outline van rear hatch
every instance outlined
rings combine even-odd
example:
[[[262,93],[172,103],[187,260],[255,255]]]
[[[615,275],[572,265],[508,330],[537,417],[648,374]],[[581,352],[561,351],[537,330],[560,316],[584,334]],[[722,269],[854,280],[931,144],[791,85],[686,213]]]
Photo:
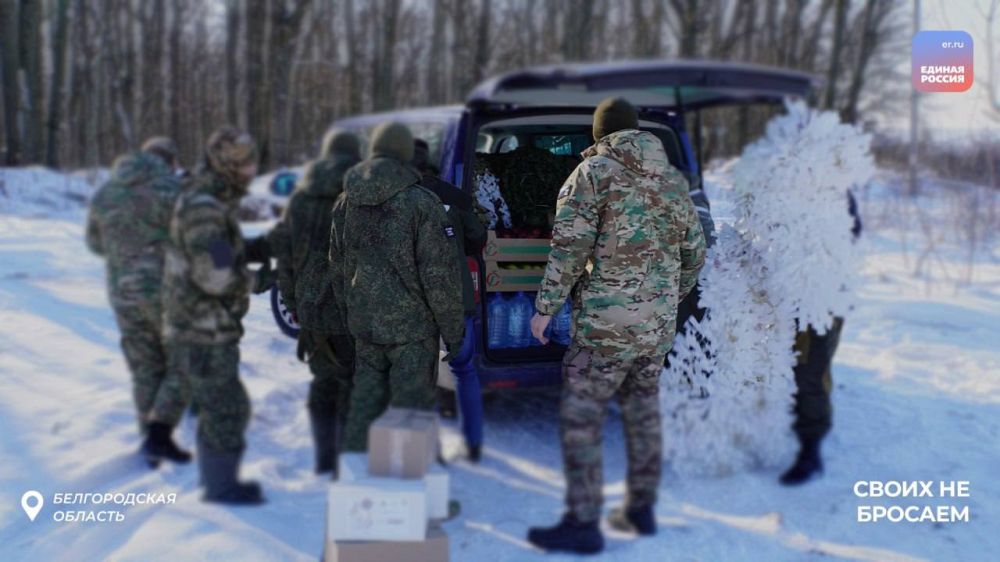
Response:
[[[608,96],[620,96],[641,107],[688,110],[735,104],[780,102],[785,97],[806,97],[819,82],[813,75],[760,65],[691,60],[641,60],[598,63],[565,64],[537,67],[511,72],[483,82],[472,91],[467,100],[468,106],[507,105],[519,107],[592,107]]]

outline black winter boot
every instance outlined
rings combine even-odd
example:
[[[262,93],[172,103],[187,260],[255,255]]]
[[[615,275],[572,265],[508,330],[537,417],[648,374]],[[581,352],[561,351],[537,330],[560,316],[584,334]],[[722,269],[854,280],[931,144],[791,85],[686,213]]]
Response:
[[[323,412],[317,412],[310,409],[309,416],[315,450],[315,470],[316,474],[332,473],[336,476],[337,453],[338,421],[336,416]]]
[[[243,482],[238,481],[238,473],[242,452],[237,451],[231,452],[211,451],[198,441],[198,459],[201,472],[202,484],[205,489],[202,501],[234,505],[258,505],[265,502],[259,484],[253,481]]]
[[[567,513],[563,517],[559,524],[554,527],[546,528],[530,528],[527,539],[533,544],[545,550],[570,552],[580,554],[595,554],[601,552],[604,547],[604,540],[597,521],[589,522],[579,522],[574,515]]]
[[[651,536],[656,534],[657,530],[657,524],[652,506],[647,506],[631,509],[626,509],[622,507],[615,508],[609,513],[608,521],[612,528],[622,531],[629,532],[633,532],[643,536]]]
[[[790,486],[802,484],[817,476],[821,475],[823,471],[823,465],[820,453],[819,441],[802,441],[800,451],[795,462],[780,478],[780,484]]]
[[[159,422],[153,422],[148,425],[147,436],[142,445],[142,452],[151,467],[156,467],[163,459],[180,464],[188,464],[193,456],[187,451],[180,449],[173,440],[171,436],[173,429],[170,425]]]

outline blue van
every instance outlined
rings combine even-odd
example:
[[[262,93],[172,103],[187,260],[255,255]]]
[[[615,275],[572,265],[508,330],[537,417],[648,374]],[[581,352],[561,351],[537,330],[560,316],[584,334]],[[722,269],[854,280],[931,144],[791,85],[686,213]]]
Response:
[[[639,110],[640,127],[661,138],[671,163],[689,178],[693,197],[706,225],[711,224],[707,201],[701,189],[700,142],[700,110],[731,104],[779,103],[787,97],[808,97],[816,82],[811,75],[771,67],[717,62],[654,60],[545,66],[516,71],[487,80],[474,89],[463,105],[422,108],[352,117],[337,121],[333,125],[356,132],[365,139],[379,123],[392,120],[408,124],[414,135],[429,143],[431,162],[437,162],[441,178],[476,196],[476,169],[482,170],[482,162],[523,147],[532,147],[571,159],[592,143],[591,114],[598,103],[608,96],[621,96],[631,101]],[[483,255],[469,259],[481,311],[471,335],[471,358],[483,387],[496,389],[554,385],[560,383],[560,362],[566,346],[553,342],[548,345],[495,344],[505,338],[492,334],[487,307],[497,299],[514,300],[509,293],[524,293],[534,301],[530,289],[541,280],[540,266],[524,271],[516,264],[509,270],[498,268],[496,260],[502,260],[504,251],[510,251],[513,261],[525,260],[543,266],[548,247],[531,258],[531,249],[540,250],[538,240],[526,241],[519,252],[518,242],[492,236]],[[693,142],[685,128],[685,115],[692,114],[696,133]],[[271,296],[280,325],[283,318],[278,295]]]

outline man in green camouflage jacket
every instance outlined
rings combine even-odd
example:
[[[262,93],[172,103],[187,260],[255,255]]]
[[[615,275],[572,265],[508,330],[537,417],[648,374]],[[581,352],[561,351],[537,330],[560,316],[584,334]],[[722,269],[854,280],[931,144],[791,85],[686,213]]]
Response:
[[[322,144],[320,158],[310,163],[291,198],[279,227],[283,244],[277,244],[278,284],[285,304],[296,317],[300,327],[298,356],[307,361],[313,376],[308,399],[308,408],[316,452],[316,473],[335,471],[338,438],[346,418],[353,372],[354,347],[333,296],[333,288],[329,281],[329,250],[333,203],[342,191],[344,174],[360,160],[360,140],[354,133],[332,129],[325,136]]]
[[[343,193],[335,204],[330,246],[331,274],[335,294],[356,344],[355,376],[344,439],[344,450],[365,451],[368,427],[388,406],[431,410],[435,402],[435,378],[440,336],[451,349],[458,350],[463,340],[463,304],[454,228],[449,224],[440,199],[419,184],[420,176],[409,164],[413,156],[413,137],[405,125],[390,123],[378,127],[373,134],[371,156],[346,174]]]
[[[180,190],[179,181],[173,173],[176,164],[177,146],[169,139],[158,137],[145,142],[141,151],[119,157],[114,165],[111,179],[98,190],[91,202],[87,224],[86,243],[93,252],[106,258],[108,293],[121,334],[121,346],[132,376],[133,394],[140,430],[146,436],[141,449],[152,467],[162,459],[183,463],[190,462],[191,455],[177,446],[170,435],[182,416],[187,401],[185,381],[175,369],[168,369],[167,355],[161,327],[161,287],[171,211]]]
[[[678,303],[691,291],[704,260],[705,239],[683,175],[670,165],[661,142],[653,134],[638,130],[637,112],[626,100],[615,98],[602,101],[594,114],[594,145],[582,153],[585,159],[568,178],[560,191],[548,265],[536,302],[538,312],[531,322],[534,336],[543,341],[546,327],[572,291],[574,314],[573,341],[563,360],[563,391],[560,408],[561,438],[567,484],[567,513],[557,527],[530,530],[529,540],[542,548],[587,553],[601,551],[604,541],[598,526],[602,502],[601,434],[608,401],[617,393],[626,433],[628,464],[626,506],[611,513],[611,525],[649,535],[656,531],[653,509],[660,480],[662,444],[658,391],[660,371],[674,338]]]
[[[233,127],[222,127],[208,139],[203,169],[190,179],[177,203],[171,223],[164,284],[164,329],[169,345],[171,365],[188,376],[193,400],[199,411],[197,444],[199,465],[205,501],[254,505],[263,501],[260,488],[255,482],[241,483],[237,478],[241,457],[245,448],[244,433],[250,418],[250,402],[246,391],[239,378],[239,340],[243,334],[242,319],[248,310],[250,292],[269,286],[267,267],[255,273],[247,268],[247,256],[237,217],[239,201],[246,194],[249,182],[256,174],[256,145],[249,135]]]

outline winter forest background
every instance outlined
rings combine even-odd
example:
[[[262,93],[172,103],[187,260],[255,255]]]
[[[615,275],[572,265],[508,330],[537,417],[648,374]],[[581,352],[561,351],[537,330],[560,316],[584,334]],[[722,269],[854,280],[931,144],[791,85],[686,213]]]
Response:
[[[36,164],[74,168],[107,165],[116,155],[154,134],[167,134],[179,141],[185,166],[194,166],[208,132],[225,121],[246,127],[261,143],[264,169],[298,163],[313,154],[322,131],[338,116],[404,107],[461,102],[468,91],[483,78],[524,66],[565,61],[661,57],[696,57],[760,63],[810,71],[826,80],[815,101],[820,108],[838,110],[847,122],[877,123],[907,116],[909,43],[913,27],[911,2],[891,0],[201,0],[0,0],[3,95],[0,140],[5,165]],[[729,109],[703,115],[706,158],[732,155],[761,132],[771,110]],[[951,157],[935,150],[932,165],[960,169],[955,160],[975,159],[990,176],[971,179],[995,181],[1000,146],[994,141]],[[887,137],[876,146],[882,158],[905,162],[906,150]],[[999,20],[996,0],[980,0],[975,9],[990,25]]]

